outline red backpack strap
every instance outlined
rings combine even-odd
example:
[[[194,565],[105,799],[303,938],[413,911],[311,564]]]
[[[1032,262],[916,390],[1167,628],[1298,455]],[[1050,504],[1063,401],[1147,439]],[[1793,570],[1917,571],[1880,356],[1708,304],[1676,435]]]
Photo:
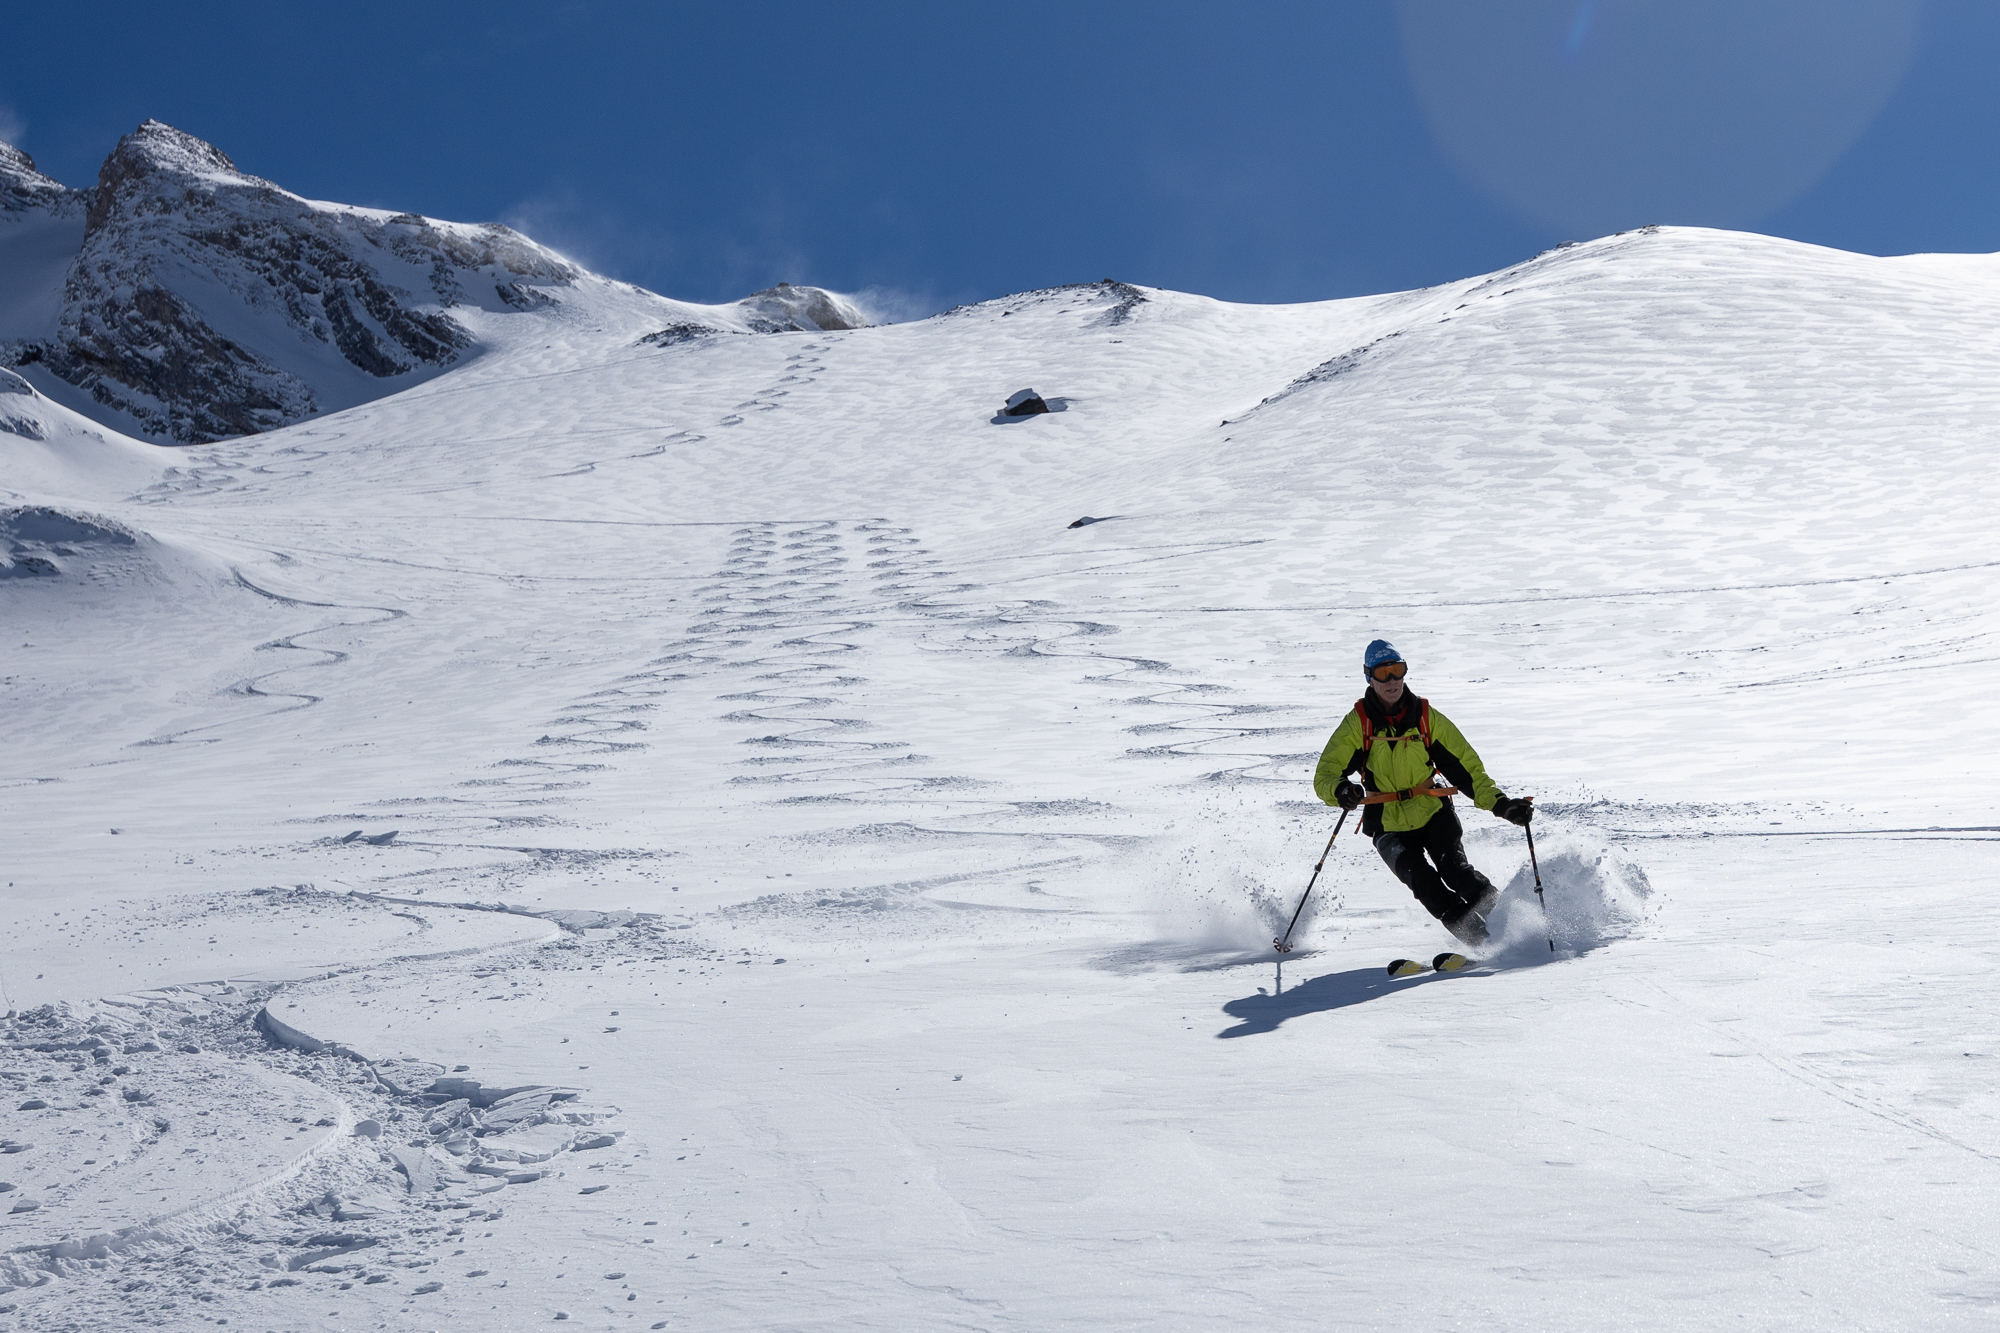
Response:
[[[1373,728],[1372,721],[1366,709],[1365,696],[1356,702],[1353,709],[1359,717],[1362,731],[1362,738],[1357,751],[1365,756],[1372,747]]]
[[[1422,742],[1427,752],[1432,743],[1432,737],[1430,719],[1430,706],[1427,699],[1420,698],[1420,707],[1419,728]]]

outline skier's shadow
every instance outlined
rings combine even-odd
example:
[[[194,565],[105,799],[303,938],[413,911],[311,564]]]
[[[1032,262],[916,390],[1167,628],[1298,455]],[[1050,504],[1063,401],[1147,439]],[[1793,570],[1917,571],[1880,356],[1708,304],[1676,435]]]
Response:
[[[1236,1038],[1275,1031],[1287,1019],[1357,1005],[1394,993],[1408,991],[1444,978],[1434,973],[1414,978],[1393,979],[1382,968],[1370,967],[1314,977],[1280,993],[1268,994],[1261,992],[1223,1004],[1223,1011],[1238,1020],[1238,1024],[1217,1034],[1222,1038]]]

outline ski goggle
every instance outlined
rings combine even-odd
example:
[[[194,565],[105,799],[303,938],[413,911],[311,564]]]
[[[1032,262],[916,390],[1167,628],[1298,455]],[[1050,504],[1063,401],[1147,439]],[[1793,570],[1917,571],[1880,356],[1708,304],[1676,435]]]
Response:
[[[1403,679],[1408,671],[1407,664],[1402,662],[1381,664],[1368,672],[1370,679],[1384,683]]]

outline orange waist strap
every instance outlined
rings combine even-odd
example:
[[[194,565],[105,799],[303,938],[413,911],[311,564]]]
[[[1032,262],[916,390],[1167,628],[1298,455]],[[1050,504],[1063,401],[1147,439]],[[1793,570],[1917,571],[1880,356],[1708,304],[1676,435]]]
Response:
[[[1423,786],[1396,792],[1379,793],[1362,798],[1361,805],[1373,805],[1404,801],[1418,796],[1447,797],[1460,794],[1459,789],[1450,787],[1438,788]]]

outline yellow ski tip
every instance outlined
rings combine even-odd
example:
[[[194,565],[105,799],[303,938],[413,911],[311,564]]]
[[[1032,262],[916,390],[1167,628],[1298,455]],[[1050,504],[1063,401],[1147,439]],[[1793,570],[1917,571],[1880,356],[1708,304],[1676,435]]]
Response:
[[[1462,955],[1455,953],[1442,953],[1435,958],[1432,965],[1435,970],[1441,972],[1454,972],[1469,965],[1469,960]]]
[[[1387,970],[1389,975],[1393,977],[1403,977],[1420,974],[1427,970],[1424,965],[1414,960],[1406,959],[1398,959],[1389,964]]]

